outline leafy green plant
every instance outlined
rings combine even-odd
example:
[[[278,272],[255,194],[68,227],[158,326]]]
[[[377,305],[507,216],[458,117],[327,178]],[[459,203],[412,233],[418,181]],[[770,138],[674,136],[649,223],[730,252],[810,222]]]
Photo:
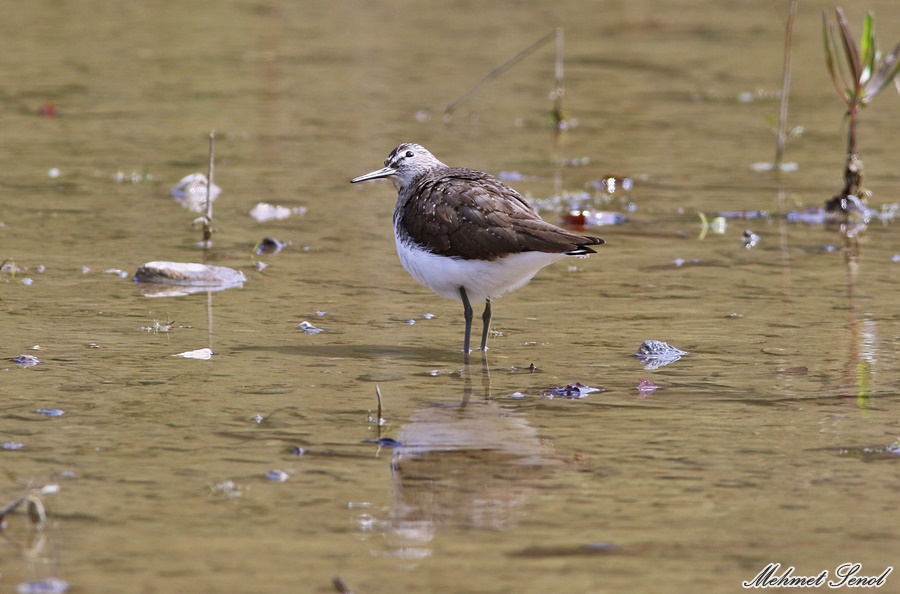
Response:
[[[847,155],[844,175],[845,185],[841,192],[826,203],[827,210],[846,211],[850,203],[856,200],[865,202],[865,195],[862,185],[862,165],[857,146],[857,131],[860,109],[872,101],[875,96],[893,81],[900,71],[900,42],[885,57],[877,50],[874,28],[874,15],[870,10],[864,18],[862,35],[858,44],[852,37],[844,12],[840,7],[835,7],[836,22],[830,22],[827,12],[823,12],[823,29],[826,65],[836,90],[847,105],[846,115],[849,122]]]

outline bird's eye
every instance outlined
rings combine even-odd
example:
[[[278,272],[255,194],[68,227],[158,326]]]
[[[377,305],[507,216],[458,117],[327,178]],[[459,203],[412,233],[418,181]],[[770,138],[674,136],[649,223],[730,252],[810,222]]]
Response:
[[[410,158],[414,156],[414,154],[412,151],[408,151],[405,153],[405,157],[408,158]]]

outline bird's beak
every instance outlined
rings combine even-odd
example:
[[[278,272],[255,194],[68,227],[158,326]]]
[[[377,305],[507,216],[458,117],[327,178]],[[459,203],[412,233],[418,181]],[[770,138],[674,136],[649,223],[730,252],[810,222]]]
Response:
[[[350,183],[356,183],[370,180],[390,177],[397,173],[397,169],[390,167],[384,167],[384,168],[359,176],[350,180]]]

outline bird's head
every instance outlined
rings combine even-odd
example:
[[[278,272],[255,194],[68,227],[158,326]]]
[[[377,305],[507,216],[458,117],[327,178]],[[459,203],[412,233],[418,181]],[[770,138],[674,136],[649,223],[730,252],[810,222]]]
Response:
[[[395,188],[400,191],[409,186],[425,174],[437,168],[447,167],[435,157],[426,149],[420,145],[412,143],[403,143],[396,147],[385,161],[383,168],[357,177],[349,181],[353,183],[383,178],[390,178],[394,184]]]

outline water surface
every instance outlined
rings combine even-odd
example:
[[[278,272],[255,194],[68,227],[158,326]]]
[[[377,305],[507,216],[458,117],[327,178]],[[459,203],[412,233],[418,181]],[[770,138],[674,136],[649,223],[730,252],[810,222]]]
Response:
[[[0,317],[4,358],[34,353],[43,363],[30,368],[3,362],[0,440],[25,446],[0,452],[2,500],[14,500],[27,484],[59,483],[45,531],[36,533],[23,513],[10,515],[0,562],[0,592],[14,592],[17,583],[57,576],[84,592],[330,591],[338,574],[357,592],[731,592],[772,561],[810,576],[856,560],[876,575],[897,559],[898,417],[897,233],[894,224],[872,224],[852,243],[837,228],[785,223],[784,212],[825,202],[840,186],[845,127],[821,56],[821,3],[802,3],[796,29],[790,122],[807,130],[787,148],[799,171],[781,177],[752,171],[751,164],[772,159],[782,47],[782,23],[771,3],[562,2],[540,7],[507,2],[293,5],[270,2],[116,4],[85,1],[25,3],[2,11],[0,252],[21,270],[0,274]],[[522,175],[513,185],[541,204],[613,173],[636,181],[604,207],[628,212],[628,223],[588,231],[608,240],[596,257],[547,268],[526,288],[494,303],[495,330],[486,364],[462,365],[462,311],[409,279],[395,258],[390,221],[395,195],[389,182],[350,186],[349,178],[377,168],[395,144],[419,141],[447,163]],[[148,298],[120,275],[152,260],[203,261],[192,219],[167,193],[181,177],[206,168],[207,134],[217,133],[213,263],[244,270],[244,288],[175,298]],[[560,138],[548,128],[554,59],[549,45],[482,89],[447,122],[441,111],[483,75],[556,26],[566,29],[566,111],[575,125]],[[896,202],[896,97],[886,92],[863,115],[860,140],[873,205]],[[671,365],[647,371],[633,355],[645,339],[665,340],[691,354]],[[730,221],[724,234],[701,235],[700,213],[761,210],[771,217]],[[257,223],[246,214],[260,201],[309,210],[280,222]],[[872,2],[883,45],[900,38],[894,3]],[[604,390],[581,399],[547,398],[540,393],[575,381]],[[277,256],[253,256],[253,245],[267,235],[293,244]],[[385,398],[382,433],[406,446],[377,446],[376,384]],[[209,362],[172,356],[205,346],[217,352]],[[636,388],[641,377],[661,387],[643,398]],[[312,336],[296,328],[304,319],[326,331]],[[752,250],[740,240],[745,229],[761,236]],[[265,478],[273,468],[289,474],[283,483]],[[62,417],[35,414],[41,408],[61,409]],[[49,101],[57,117],[38,114]],[[857,29],[862,11],[847,12]]]

